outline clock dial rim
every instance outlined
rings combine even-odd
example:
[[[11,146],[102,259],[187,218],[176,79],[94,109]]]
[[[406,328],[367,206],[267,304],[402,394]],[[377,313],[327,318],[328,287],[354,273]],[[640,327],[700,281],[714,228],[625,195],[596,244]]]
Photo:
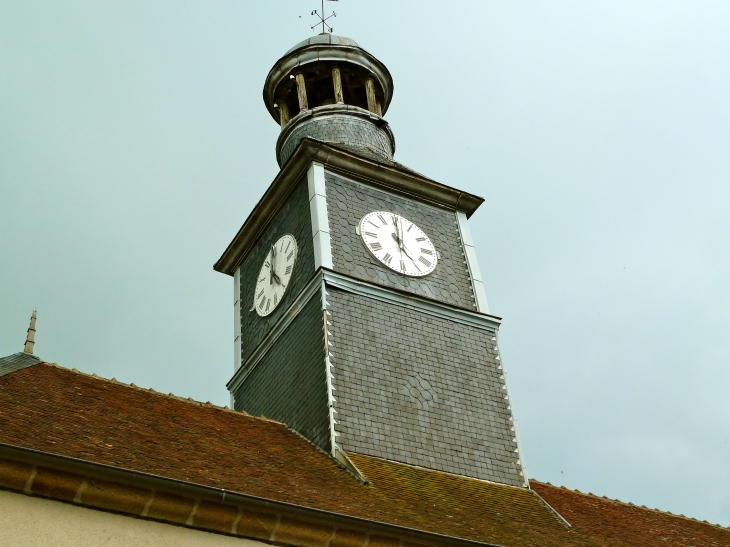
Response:
[[[265,265],[271,254],[271,249],[270,247],[264,258],[260,268],[257,274],[253,292],[252,305],[252,311],[256,311],[257,315],[262,318],[268,317],[280,306],[288,292],[291,285],[291,280],[295,273],[299,257],[299,248],[297,239],[292,233],[285,233],[277,239],[271,246],[277,246],[282,239],[290,237],[294,244],[295,248],[295,253],[289,280],[278,302],[267,312],[261,312],[256,304],[257,294],[259,286],[259,279],[264,271]]]
[[[438,252],[432,240],[424,230],[419,225],[402,215],[388,211],[377,210],[366,213],[360,220],[357,225],[358,233],[362,243],[369,253],[380,265],[384,266],[395,273],[404,277],[419,278],[423,278],[432,274],[435,270],[438,263]],[[379,214],[398,217],[400,219],[409,223],[418,229],[423,235],[433,251],[433,263],[425,273],[407,273],[391,266],[378,257],[365,239],[365,230],[363,226],[366,221],[373,215]]]

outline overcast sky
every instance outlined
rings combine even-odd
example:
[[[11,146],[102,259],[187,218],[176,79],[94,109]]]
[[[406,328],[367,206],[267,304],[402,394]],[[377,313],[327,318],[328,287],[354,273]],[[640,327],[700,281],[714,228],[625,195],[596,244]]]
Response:
[[[396,90],[388,117],[397,140],[396,160],[437,180],[487,198],[471,221],[492,312],[504,318],[501,345],[530,477],[730,526],[730,230],[730,2],[535,2],[343,0],[335,5],[334,32],[353,38],[390,67]],[[267,71],[288,48],[310,35],[315,0],[35,2],[0,1],[0,356],[21,350],[32,307],[39,307],[36,354],[67,367],[218,404],[229,403],[225,384],[232,374],[232,279],[211,268],[276,174],[275,143],[279,128],[262,105],[261,91]]]

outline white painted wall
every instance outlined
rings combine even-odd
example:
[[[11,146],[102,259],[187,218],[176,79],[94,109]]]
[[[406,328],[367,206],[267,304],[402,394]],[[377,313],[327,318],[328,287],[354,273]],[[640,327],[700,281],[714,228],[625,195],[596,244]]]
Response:
[[[267,545],[257,541],[214,534],[197,530],[99,511],[56,501],[32,497],[0,490],[0,545],[18,547],[103,547],[263,547]]]

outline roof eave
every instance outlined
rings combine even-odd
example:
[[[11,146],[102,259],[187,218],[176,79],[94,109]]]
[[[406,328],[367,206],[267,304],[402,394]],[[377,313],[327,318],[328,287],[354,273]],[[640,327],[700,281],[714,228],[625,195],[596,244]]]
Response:
[[[356,177],[377,187],[447,209],[464,212],[469,218],[484,201],[481,197],[461,191],[399,167],[373,161],[320,141],[305,138],[278,174],[261,199],[254,208],[232,241],[214,266],[214,270],[232,276],[238,266],[248,254],[255,243],[268,227],[312,162],[322,163],[328,170]]]
[[[78,492],[83,492],[83,483],[90,479],[102,480],[133,488],[137,494],[148,490],[151,496],[160,491],[188,499],[242,507],[264,513],[274,513],[305,526],[313,526],[313,530],[302,530],[301,542],[277,539],[279,543],[303,547],[311,544],[312,532],[320,535],[322,526],[331,527],[333,531],[357,531],[372,535],[409,541],[414,543],[436,547],[501,547],[495,544],[470,540],[394,525],[279,501],[239,493],[228,490],[169,478],[27,448],[0,443],[0,472],[3,460],[28,465],[30,474],[27,481],[18,476],[19,470],[14,468],[8,481],[25,483],[24,493],[34,494],[32,480],[41,469],[59,474],[64,487],[56,490],[67,497],[71,496],[78,481]],[[88,506],[127,514],[129,492],[119,492],[119,507],[113,508],[115,492],[110,491],[103,507]],[[169,522],[176,524],[183,522],[192,527],[199,528],[190,522],[190,507],[180,503],[177,508],[183,512],[176,514],[175,505],[170,504]],[[87,505],[77,493],[73,500],[74,504]],[[61,496],[56,497],[51,493],[41,494],[62,501],[72,501]],[[156,516],[156,520],[169,521]]]

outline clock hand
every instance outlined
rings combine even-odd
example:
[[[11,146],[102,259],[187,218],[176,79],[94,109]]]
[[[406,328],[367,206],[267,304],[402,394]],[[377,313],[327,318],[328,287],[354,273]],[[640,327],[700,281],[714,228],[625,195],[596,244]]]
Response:
[[[398,240],[399,244],[399,247],[401,251],[401,257],[404,252],[413,263],[417,270],[420,272],[420,268],[419,268],[417,263],[408,250],[405,244],[404,240],[400,239]]]
[[[394,239],[397,243],[398,244],[399,252],[401,260],[402,262],[402,254],[403,256],[402,248],[402,244],[400,240],[396,234],[391,234]]]
[[[401,251],[401,255],[404,252],[414,263],[415,265],[415,261],[406,247],[404,239],[401,237],[398,238],[399,247]],[[402,231],[399,226],[398,223],[396,226],[399,231],[399,235]]]
[[[278,276],[275,272],[275,260],[277,251],[274,243],[271,248],[270,272],[270,284],[273,284],[274,280],[277,284],[281,285],[281,282]]]
[[[405,246],[406,245],[402,245],[402,250],[411,260],[419,271],[420,271],[420,269],[416,263],[416,262],[408,250]]]

